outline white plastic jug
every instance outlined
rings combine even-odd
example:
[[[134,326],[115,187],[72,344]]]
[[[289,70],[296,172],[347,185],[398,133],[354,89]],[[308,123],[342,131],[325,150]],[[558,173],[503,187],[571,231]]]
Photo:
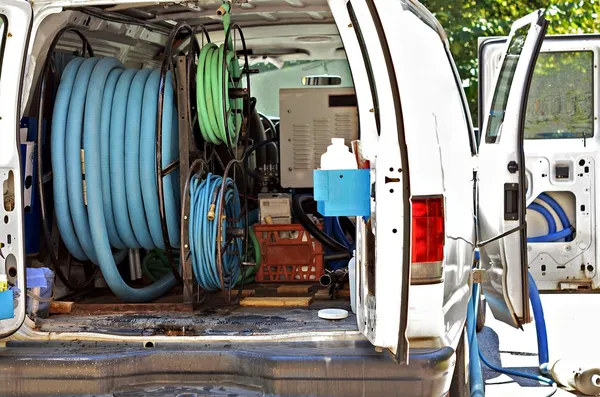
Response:
[[[326,170],[351,169],[357,169],[357,164],[355,156],[344,143],[344,138],[332,138],[331,143],[328,147],[326,152],[321,157],[321,169]]]
[[[355,280],[356,264],[355,251],[353,251],[353,255],[348,264],[348,273],[350,293],[350,299],[352,312],[356,314],[356,289]]]

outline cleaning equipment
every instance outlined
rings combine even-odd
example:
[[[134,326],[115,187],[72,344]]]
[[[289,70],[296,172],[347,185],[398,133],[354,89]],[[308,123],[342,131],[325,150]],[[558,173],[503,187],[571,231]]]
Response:
[[[576,390],[584,394],[593,396],[600,395],[600,367],[591,363],[587,366],[583,366],[579,363],[572,360],[567,360],[561,359],[548,366],[550,373],[555,380],[562,385],[571,389]]]
[[[355,155],[351,153],[342,138],[332,138],[327,150],[321,157],[321,169],[313,171],[314,191],[314,198],[317,202],[318,212],[325,216],[370,216],[370,169],[357,169],[357,163]]]
[[[126,69],[116,58],[76,58],[69,63],[63,73],[56,98],[52,121],[52,163],[55,211],[60,234],[69,252],[79,260],[90,260],[99,265],[108,286],[119,298],[129,302],[142,302],[152,300],[166,293],[176,283],[173,272],[165,275],[152,285],[138,289],[128,286],[119,273],[116,265],[127,253],[127,249],[164,249],[157,191],[156,139],[158,101],[161,76],[159,70],[141,69]],[[162,117],[162,166],[166,167],[178,158],[177,115],[171,76],[167,74]],[[177,199],[179,186],[174,173],[165,177],[164,201],[169,240],[176,246],[179,240],[179,216],[180,206]]]
[[[197,67],[196,81],[197,109],[201,133],[205,141],[218,145],[223,142],[232,150],[236,148],[243,117],[242,112],[244,104],[241,96],[237,95],[232,99],[230,92],[242,89],[242,71],[239,65],[230,34],[230,3],[224,2],[216,14],[223,16],[223,25],[226,36],[225,42],[221,46],[208,42],[201,50]]]
[[[242,250],[242,241],[238,238],[228,238],[227,233],[227,227],[239,228],[243,226],[239,193],[233,180],[209,173],[202,182],[197,175],[192,178],[190,185],[190,200],[189,231],[190,251],[194,276],[199,286],[206,291],[231,290],[235,285],[240,274],[240,270]],[[218,216],[222,212],[226,227],[221,227],[221,236],[218,232]],[[217,244],[221,244],[224,255],[219,259]]]

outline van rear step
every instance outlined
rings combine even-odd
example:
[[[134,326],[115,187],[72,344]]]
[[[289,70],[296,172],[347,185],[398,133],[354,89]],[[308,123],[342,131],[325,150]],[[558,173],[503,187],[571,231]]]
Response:
[[[9,342],[6,348],[0,350],[0,382],[4,395],[35,396],[69,395],[73,396],[92,395],[105,397],[169,396],[186,395],[183,386],[197,389],[188,395],[215,396],[231,395],[242,396],[377,396],[396,395],[401,390],[404,396],[441,396],[448,390],[455,361],[454,351],[449,347],[437,349],[410,349],[410,365],[400,365],[394,362],[389,354],[376,352],[368,341],[361,341],[206,344],[181,344],[157,343],[151,348],[144,348],[140,344],[108,343]]]

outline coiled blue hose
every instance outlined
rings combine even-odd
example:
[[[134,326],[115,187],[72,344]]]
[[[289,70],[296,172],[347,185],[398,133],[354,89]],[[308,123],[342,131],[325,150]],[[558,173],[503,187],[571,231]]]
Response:
[[[226,231],[227,227],[241,227],[243,223],[241,219],[241,210],[239,194],[234,181],[230,178],[225,179],[225,188],[223,202],[225,207],[223,213],[227,220],[218,237],[218,225],[214,215],[219,213],[219,207],[221,200],[221,189],[223,177],[209,173],[205,179],[201,181],[198,176],[194,176],[190,184],[190,200],[189,231],[190,251],[192,259],[192,265],[195,278],[200,287],[208,291],[213,291],[221,289],[229,290],[234,287],[240,273],[242,246],[241,239],[233,238],[229,244],[225,246],[227,240]],[[217,244],[222,244],[224,250],[222,272],[223,285],[221,281],[217,258]]]
[[[561,222],[563,229],[557,232],[555,219],[549,210],[543,206],[534,202],[529,205],[528,208],[540,213],[545,219],[548,225],[549,230],[548,234],[543,236],[530,237],[526,240],[533,243],[542,242],[553,242],[565,239],[568,241],[572,240],[573,229],[565,212],[561,206],[551,197],[547,193],[542,193],[537,197],[548,204],[557,214]]]
[[[116,265],[126,254],[126,248],[164,248],[158,208],[158,198],[156,186],[156,123],[159,71],[146,69],[140,70],[127,69],[115,58],[76,58],[68,64],[63,73],[55,102],[52,124],[52,159],[55,209],[58,228],[68,250],[79,260],[89,259],[100,266],[107,284],[118,297],[129,302],[140,302],[152,300],[167,292],[175,283],[174,275],[169,273],[150,286],[138,289],[128,286],[120,275]],[[163,120],[163,168],[178,157],[177,119],[172,83],[169,76],[165,92]],[[172,243],[178,245],[179,223],[178,183],[173,173],[165,177],[165,207],[169,236]],[[120,250],[114,253],[113,248]]]
[[[552,198],[551,196],[546,193],[542,193],[537,197],[549,205],[556,213],[562,225],[562,229],[570,229],[571,225],[567,215],[564,210],[557,201]],[[572,239],[567,238],[566,241],[571,241]]]

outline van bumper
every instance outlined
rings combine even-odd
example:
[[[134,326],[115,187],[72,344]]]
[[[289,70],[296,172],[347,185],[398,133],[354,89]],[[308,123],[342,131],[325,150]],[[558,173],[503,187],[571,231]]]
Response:
[[[454,349],[447,347],[432,349],[411,349],[409,365],[397,365],[388,353],[377,353],[369,343],[363,340],[335,342],[302,342],[211,344],[161,344],[146,349],[138,344],[27,342],[11,342],[0,350],[0,386],[3,396],[87,395],[125,397],[150,396],[260,396],[264,395],[285,396],[338,396],[342,397],[365,396],[444,396],[448,392],[455,363]]]

